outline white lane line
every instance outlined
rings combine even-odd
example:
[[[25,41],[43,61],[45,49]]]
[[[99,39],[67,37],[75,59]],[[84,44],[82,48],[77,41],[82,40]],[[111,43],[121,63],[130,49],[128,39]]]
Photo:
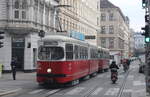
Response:
[[[133,92],[133,90],[131,89],[127,89],[123,90],[123,92]]]
[[[127,78],[131,80],[135,79],[134,78],[134,76],[132,75],[128,75],[128,77]]]
[[[119,88],[111,88],[103,95],[117,95],[117,94],[119,90]]]
[[[145,85],[145,82],[137,81],[133,81],[133,84],[134,86]]]
[[[37,89],[39,90],[35,90],[31,92],[28,93],[30,94],[35,94],[40,92],[44,90],[45,89]]]
[[[95,77],[99,78],[103,78],[105,76],[101,74]]]
[[[91,95],[98,95],[99,93],[100,92],[104,89],[100,87],[96,89]]]
[[[119,75],[118,78],[123,78],[125,76],[123,75]]]
[[[86,88],[83,87],[78,87],[66,93],[68,95],[72,95],[80,93],[80,92]]]
[[[48,95],[53,94],[54,93],[60,90],[61,89],[56,89],[51,91],[50,91],[47,93],[45,94]]]

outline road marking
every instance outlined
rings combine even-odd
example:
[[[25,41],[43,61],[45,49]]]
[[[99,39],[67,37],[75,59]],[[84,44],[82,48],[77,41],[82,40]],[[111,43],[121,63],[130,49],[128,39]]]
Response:
[[[117,94],[119,90],[119,88],[111,88],[103,95],[117,95]]]
[[[133,84],[134,86],[145,85],[145,82],[137,81],[133,81]]]
[[[135,79],[134,78],[134,76],[132,75],[128,75],[128,77],[127,78],[131,80]]]
[[[35,94],[40,92],[44,90],[45,89],[37,89],[39,90],[35,90],[31,92],[28,93],[30,94]]]
[[[60,90],[61,89],[57,89],[50,91],[46,93],[46,97],[48,95],[50,95]]]
[[[127,89],[123,90],[123,92],[132,92],[134,90],[130,89]]]
[[[96,89],[91,95],[98,95],[98,93],[102,91],[103,88],[100,87]]]
[[[99,78],[103,78],[105,76],[101,74],[95,77]]]
[[[118,78],[123,78],[125,76],[123,75],[119,75]]]
[[[9,90],[3,91],[1,94],[0,92],[0,97],[6,95],[20,91],[22,88],[18,88],[16,89]]]
[[[80,93],[80,92],[86,88],[83,87],[78,87],[66,93],[68,95],[72,95]]]

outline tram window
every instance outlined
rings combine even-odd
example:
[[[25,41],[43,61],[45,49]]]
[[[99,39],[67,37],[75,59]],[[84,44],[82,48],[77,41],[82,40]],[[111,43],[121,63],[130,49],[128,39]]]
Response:
[[[75,45],[74,54],[75,52],[75,59],[78,59],[79,57],[79,46]]]
[[[66,59],[69,60],[73,59],[73,44],[66,44]]]
[[[98,56],[97,50],[95,49],[91,49],[90,52],[90,56],[92,59],[96,59]]]
[[[64,58],[64,51],[62,47],[40,47],[39,53],[38,56],[40,60],[59,60],[63,58]]]
[[[114,59],[114,55],[110,55],[110,59]]]

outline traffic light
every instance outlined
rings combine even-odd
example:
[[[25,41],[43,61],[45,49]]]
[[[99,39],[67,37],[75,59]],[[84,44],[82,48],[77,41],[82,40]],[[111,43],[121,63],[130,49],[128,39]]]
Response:
[[[4,37],[5,36],[1,35],[5,33],[2,31],[0,31],[0,40],[4,39]],[[1,40],[0,42],[0,48],[4,47],[3,46],[3,42]]]
[[[38,34],[42,39],[45,35],[45,31],[41,30],[40,31]]]
[[[146,0],[142,0],[142,7],[145,8],[146,6],[146,2],[147,4]]]
[[[145,15],[145,22],[147,22],[148,24],[149,20],[149,15]]]
[[[146,44],[148,42],[150,42],[150,29],[149,25],[144,25],[146,26],[141,29],[145,31],[141,34],[144,36],[145,36],[145,40]]]
[[[150,28],[149,30],[149,25],[144,25],[146,26],[140,29],[144,30],[145,31],[141,34],[146,37],[147,36],[149,36],[149,32]]]
[[[145,37],[145,42],[150,42],[150,37]]]

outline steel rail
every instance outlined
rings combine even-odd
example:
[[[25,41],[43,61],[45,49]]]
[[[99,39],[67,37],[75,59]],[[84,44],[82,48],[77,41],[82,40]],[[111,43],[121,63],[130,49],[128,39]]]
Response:
[[[116,97],[121,97],[123,93],[124,87],[125,89],[126,81],[130,71],[128,70],[125,76],[122,84],[118,93]]]

